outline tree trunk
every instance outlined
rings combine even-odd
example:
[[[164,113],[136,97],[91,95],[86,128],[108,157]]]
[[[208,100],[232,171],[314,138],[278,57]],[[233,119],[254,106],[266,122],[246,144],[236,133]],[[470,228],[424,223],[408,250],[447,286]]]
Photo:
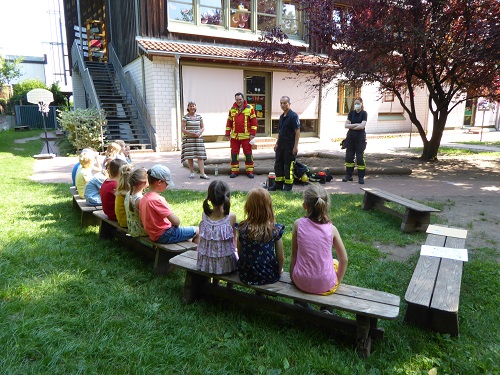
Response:
[[[433,115],[434,123],[432,135],[428,141],[424,140],[424,144],[423,151],[420,159],[427,162],[432,161],[438,161],[437,156],[448,115],[447,108],[439,112],[435,112]]]

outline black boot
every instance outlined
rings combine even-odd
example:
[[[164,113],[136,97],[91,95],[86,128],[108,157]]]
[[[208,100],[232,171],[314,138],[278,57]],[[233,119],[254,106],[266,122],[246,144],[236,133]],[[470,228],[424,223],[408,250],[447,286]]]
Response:
[[[359,170],[358,168],[358,183],[360,184],[364,184],[365,170]]]
[[[283,189],[283,191],[288,192],[292,191],[293,186],[293,182],[292,184],[284,184]]]
[[[283,189],[284,182],[282,181],[275,181],[274,185],[269,187],[268,190],[271,191],[282,191]]]
[[[342,183],[343,182],[353,181],[353,177],[352,176],[354,171],[354,167],[346,167],[346,176],[342,179]]]

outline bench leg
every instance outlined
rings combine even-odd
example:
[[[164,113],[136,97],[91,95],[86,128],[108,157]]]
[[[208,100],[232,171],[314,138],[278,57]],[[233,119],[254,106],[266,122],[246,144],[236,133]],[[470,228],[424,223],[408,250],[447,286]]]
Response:
[[[428,306],[417,305],[412,303],[408,303],[408,306],[405,314],[404,321],[407,323],[411,323],[416,325],[420,327],[426,328],[429,326],[430,316],[430,310]]]
[[[430,212],[423,212],[417,211],[407,208],[403,217],[401,228],[402,232],[409,232],[420,231],[425,232],[430,223]]]
[[[459,330],[458,313],[454,313],[431,309],[431,329],[437,332],[450,334],[452,336],[459,336]]]
[[[363,358],[367,358],[370,356],[372,347],[372,338],[370,335],[370,330],[373,319],[376,327],[376,320],[366,316],[360,315],[356,315],[357,337],[357,352],[359,356]]]
[[[162,275],[167,274],[170,268],[169,261],[173,256],[178,255],[179,254],[175,254],[169,253],[164,250],[160,248],[156,248],[155,251],[156,251],[154,265],[154,270],[156,275]]]
[[[103,240],[112,239],[116,236],[115,235],[116,228],[103,220],[101,220],[100,223],[99,234],[99,238]]]
[[[99,220],[92,212],[88,211],[82,211],[81,214],[81,226],[84,227],[90,226],[93,225],[99,225]]]
[[[208,277],[187,271],[186,274],[185,283],[183,293],[183,300],[187,303],[192,303],[201,298],[202,298],[203,294],[202,290],[203,290],[204,286],[210,282],[210,280]]]
[[[374,209],[377,205],[382,206],[384,206],[385,200],[372,194],[366,191],[363,200],[362,208],[363,210],[367,210]]]

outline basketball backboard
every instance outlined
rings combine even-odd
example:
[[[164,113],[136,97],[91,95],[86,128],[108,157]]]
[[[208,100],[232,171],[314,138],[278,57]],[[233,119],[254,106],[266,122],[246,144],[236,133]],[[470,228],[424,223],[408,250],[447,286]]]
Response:
[[[53,95],[51,91],[45,89],[37,88],[39,89],[34,89],[29,91],[27,94],[27,98],[28,102],[34,104],[38,104],[42,103],[45,104],[49,104],[54,101]]]

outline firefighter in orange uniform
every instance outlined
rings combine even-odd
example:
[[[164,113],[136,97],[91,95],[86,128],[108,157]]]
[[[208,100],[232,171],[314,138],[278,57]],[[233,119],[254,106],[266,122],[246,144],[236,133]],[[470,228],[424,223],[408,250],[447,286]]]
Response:
[[[235,102],[229,112],[225,134],[226,140],[230,140],[231,154],[231,171],[230,178],[234,178],[238,176],[239,172],[239,159],[240,147],[243,148],[243,152],[245,156],[245,163],[246,173],[249,178],[254,178],[254,165],[252,151],[252,146],[249,142],[256,136],[257,128],[257,120],[254,108],[245,101],[242,93],[235,93]]]

